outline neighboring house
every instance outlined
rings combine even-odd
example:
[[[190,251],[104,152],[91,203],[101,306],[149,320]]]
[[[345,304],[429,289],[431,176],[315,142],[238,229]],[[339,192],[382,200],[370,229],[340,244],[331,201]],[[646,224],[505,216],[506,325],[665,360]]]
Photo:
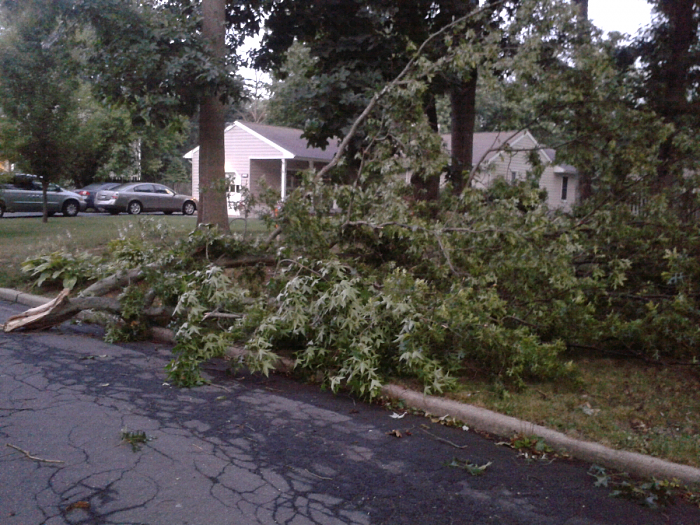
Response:
[[[318,170],[330,162],[338,149],[336,144],[331,144],[324,150],[307,146],[307,141],[301,137],[303,130],[237,121],[225,129],[225,172],[230,184],[227,199],[229,216],[240,215],[237,205],[241,198],[241,188],[246,188],[256,196],[262,189],[262,180],[269,188],[279,191],[281,201],[299,184],[299,172],[307,169]],[[514,132],[482,132],[474,134],[473,161],[480,164],[472,184],[479,188],[486,188],[497,178],[503,178],[508,181],[524,180],[532,168],[528,157],[534,150],[539,156],[544,168],[539,184],[548,194],[547,202],[550,208],[569,210],[576,201],[578,190],[578,178],[576,170],[572,166],[555,165],[555,150],[543,148],[528,131]],[[185,155],[192,163],[192,195],[199,199],[199,146]],[[451,135],[443,135],[448,152],[451,145]]]
[[[330,162],[337,151],[337,145],[331,144],[324,150],[307,146],[307,141],[301,137],[303,130],[237,121],[225,129],[225,170],[230,190],[227,196],[229,216],[240,215],[237,205],[241,198],[241,191],[245,186],[254,196],[260,192],[263,180],[268,187],[279,191],[281,200],[299,184],[300,178],[299,173],[307,169],[318,170]],[[199,199],[199,146],[185,155],[192,163],[192,195]]]
[[[555,150],[543,148],[527,130],[517,132],[513,131],[495,132],[478,132],[474,134],[473,151],[473,164],[479,164],[472,185],[478,188],[486,188],[498,177],[510,182],[525,179],[532,167],[529,161],[530,152],[536,152],[545,168],[540,178],[539,186],[547,191],[547,204],[552,209],[562,209],[568,211],[577,200],[578,194],[578,177],[576,169],[571,166],[555,164]],[[442,135],[448,152],[451,152],[451,135]]]

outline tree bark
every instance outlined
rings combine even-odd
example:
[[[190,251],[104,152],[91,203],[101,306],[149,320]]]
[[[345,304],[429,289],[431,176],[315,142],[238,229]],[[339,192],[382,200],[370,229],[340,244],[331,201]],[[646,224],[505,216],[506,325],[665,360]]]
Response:
[[[225,127],[225,106],[218,93],[205,97],[200,106],[200,151],[199,184],[200,198],[197,221],[198,224],[213,224],[226,233],[230,233],[226,200],[224,131]],[[225,53],[225,0],[203,0],[203,36],[208,40],[212,53],[217,60],[223,60]]]
[[[669,40],[666,44],[668,55],[657,72],[655,81],[660,87],[655,106],[658,112],[668,121],[673,122],[691,113],[689,96],[692,86],[692,71],[697,66],[694,48],[697,44],[699,18],[695,13],[697,0],[676,0],[671,2],[657,2],[657,8],[668,20],[667,32]],[[657,171],[656,185],[658,190],[671,187],[677,183],[680,175],[680,169],[674,169],[674,163],[678,156],[677,148],[674,143],[674,137],[670,136],[662,146],[659,154],[660,162]]]
[[[477,70],[473,69],[469,79],[457,82],[450,88],[451,110],[452,140],[451,149],[452,163],[450,177],[455,195],[460,194],[465,187],[465,170],[468,174],[472,170],[473,156],[473,142],[476,114],[476,102]]]
[[[95,283],[84,290],[79,295],[83,297],[102,296],[110,292],[142,280],[146,275],[140,267],[125,272],[121,272],[101,280]]]
[[[588,0],[573,0],[573,3],[577,6],[579,10],[578,14],[580,19],[584,21],[588,21],[588,4],[589,4]]]
[[[414,192],[414,196],[415,200],[435,201],[439,198],[440,175],[435,175],[426,177],[419,173],[414,173],[411,177],[411,182]],[[424,104],[426,116],[431,127],[435,133],[439,132],[438,120],[436,102],[434,94],[430,93],[425,98]]]

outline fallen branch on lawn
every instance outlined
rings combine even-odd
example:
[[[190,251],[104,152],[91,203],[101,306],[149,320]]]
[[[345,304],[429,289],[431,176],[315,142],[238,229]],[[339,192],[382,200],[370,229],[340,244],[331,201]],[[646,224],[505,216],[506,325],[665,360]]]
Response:
[[[111,276],[96,282],[92,285],[81,292],[80,297],[103,296],[110,292],[118,289],[133,283],[141,281],[145,278],[145,273],[140,267],[124,272],[119,272]]]
[[[214,265],[224,268],[237,268],[247,266],[255,266],[259,264],[267,266],[272,266],[276,264],[276,258],[272,256],[249,256],[237,258],[235,259],[223,256],[214,261]]]

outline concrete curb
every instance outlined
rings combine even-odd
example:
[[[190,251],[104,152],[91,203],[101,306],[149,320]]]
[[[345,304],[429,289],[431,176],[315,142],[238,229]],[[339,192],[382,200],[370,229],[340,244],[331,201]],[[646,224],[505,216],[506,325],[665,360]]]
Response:
[[[485,409],[438,397],[425,395],[396,385],[387,385],[382,388],[382,393],[391,398],[401,400],[408,406],[439,416],[448,415],[476,429],[500,436],[510,437],[516,434],[541,437],[554,449],[581,460],[647,478],[654,477],[666,479],[675,478],[686,484],[700,484],[700,469],[667,461],[637,453],[612,449],[599,444],[575,439],[554,430]]]
[[[6,288],[0,288],[0,299],[10,302],[22,304],[26,306],[33,307],[40,306],[50,301],[52,299],[36,295],[29,294]]]
[[[667,479],[676,479],[685,484],[700,485],[700,469],[636,453],[612,449],[596,443],[575,439],[554,430],[485,409],[434,396],[430,396],[395,385],[385,385],[381,392],[388,397],[401,400],[409,407],[422,410],[433,415],[441,416],[446,415],[463,422],[473,428],[499,436],[508,437],[518,434],[541,437],[555,450],[566,453],[577,459],[647,478],[653,477]],[[33,307],[44,304],[51,299],[0,287],[0,299]],[[154,328],[152,334],[154,339],[166,343],[174,344],[174,335],[171,330],[164,328]],[[293,368],[293,363],[287,359],[281,359],[278,367],[279,371],[288,372]],[[229,357],[240,357],[242,354],[240,349],[231,349]]]

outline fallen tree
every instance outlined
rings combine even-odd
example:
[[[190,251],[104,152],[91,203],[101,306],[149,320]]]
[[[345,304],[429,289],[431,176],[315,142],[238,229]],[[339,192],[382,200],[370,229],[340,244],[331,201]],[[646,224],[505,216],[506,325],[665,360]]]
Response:
[[[362,117],[368,139],[360,151],[361,167],[352,184],[331,185],[315,174],[306,174],[301,186],[287,197],[278,216],[268,215],[270,232],[264,241],[220,235],[215,229],[198,229],[179,243],[146,243],[136,239],[115,240],[101,262],[88,265],[70,256],[25,263],[39,280],[88,279],[93,283],[78,297],[59,300],[52,311],[39,312],[34,326],[45,327],[86,306],[100,307],[95,299],[101,295],[120,317],[107,331],[109,341],[146,337],[153,322],[173,326],[176,342],[168,369],[171,382],[188,386],[201,384],[200,363],[238,344],[246,347],[240,360],[254,370],[270,371],[282,352],[291,352],[297,371],[311,371],[333,389],[345,387],[370,397],[376,395],[386,377],[406,375],[419,379],[427,392],[450,388],[454,373],[466,370],[513,388],[532,382],[571,376],[575,373],[570,357],[583,349],[607,355],[694,366],[700,358],[700,226],[695,219],[699,207],[696,178],[689,176],[681,185],[655,193],[649,167],[667,132],[652,115],[624,100],[626,84],[613,82],[608,74],[615,67],[604,46],[586,48],[578,61],[568,60],[567,31],[543,51],[540,34],[527,43],[535,53],[501,67],[531,67],[512,74],[543,79],[537,86],[554,108],[566,107],[579,77],[566,69],[557,85],[553,69],[539,66],[540,53],[553,53],[548,63],[585,68],[581,74],[620,101],[615,113],[625,120],[605,129],[606,143],[624,144],[630,154],[628,172],[601,157],[596,195],[571,213],[549,210],[536,180],[543,167],[535,165],[525,180],[511,184],[499,179],[487,189],[465,188],[458,196],[444,190],[436,202],[417,201],[405,181],[407,169],[430,177],[448,169],[429,123],[419,118],[425,76],[470,53],[490,54],[478,46],[497,45],[498,38],[433,63],[418,60],[411,75],[394,84]],[[271,211],[280,196],[272,192],[266,200]],[[108,268],[110,276],[91,275],[92,268]],[[648,123],[642,134],[640,125],[630,130],[627,122]],[[586,130],[580,140],[588,139],[595,130]],[[608,126],[610,119],[600,119],[596,124]],[[597,111],[596,98],[588,109]]]

